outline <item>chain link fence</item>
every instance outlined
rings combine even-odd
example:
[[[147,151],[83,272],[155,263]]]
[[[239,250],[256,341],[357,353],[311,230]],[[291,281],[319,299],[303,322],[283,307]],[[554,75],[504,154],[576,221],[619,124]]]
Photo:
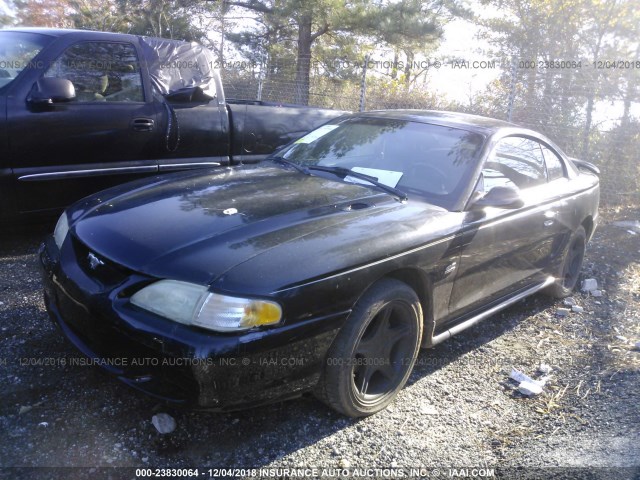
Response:
[[[426,109],[462,111],[507,120],[543,133],[552,139],[569,155],[592,162],[601,169],[602,204],[611,206],[640,203],[640,120],[637,115],[640,110],[640,63],[631,61],[621,65],[595,64],[591,62],[569,62],[559,65],[514,58],[487,61],[483,65],[495,69],[495,77],[486,88],[469,93],[464,100],[451,100],[435,92],[430,81],[440,68],[452,68],[452,63],[432,61],[411,83],[383,63],[373,62],[357,65],[343,65],[343,70],[316,65],[311,72],[308,105],[352,111],[386,109]],[[222,73],[225,90],[230,98],[289,104],[297,103],[296,67],[294,62],[258,66],[239,62],[229,65]]]

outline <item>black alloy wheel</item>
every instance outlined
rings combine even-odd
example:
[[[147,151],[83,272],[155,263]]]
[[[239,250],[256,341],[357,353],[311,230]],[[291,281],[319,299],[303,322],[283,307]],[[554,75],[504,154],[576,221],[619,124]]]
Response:
[[[391,402],[406,383],[419,352],[423,320],[421,304],[415,292],[406,284],[394,279],[383,279],[364,294],[353,310],[346,324],[340,332],[329,351],[323,375],[318,386],[319,397],[332,408],[348,416],[359,417],[373,414],[383,409]]]

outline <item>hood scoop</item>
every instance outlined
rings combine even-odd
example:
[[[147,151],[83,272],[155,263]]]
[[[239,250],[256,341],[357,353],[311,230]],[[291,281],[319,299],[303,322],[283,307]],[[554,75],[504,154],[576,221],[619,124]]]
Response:
[[[364,202],[353,202],[355,203],[351,203],[344,205],[343,205],[339,208],[344,211],[353,211],[362,210],[373,207],[374,205],[370,203]]]

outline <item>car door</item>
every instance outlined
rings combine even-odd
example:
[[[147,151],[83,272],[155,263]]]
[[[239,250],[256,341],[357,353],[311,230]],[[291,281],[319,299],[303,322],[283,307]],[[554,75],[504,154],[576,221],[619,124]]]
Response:
[[[131,42],[93,40],[73,43],[62,50],[57,57],[46,64],[39,76],[67,79],[73,84],[76,96],[74,100],[41,107],[29,103],[28,99],[35,86],[33,81],[8,101],[11,165],[17,192],[18,204],[20,212],[30,212],[63,207],[82,197],[106,187],[158,171],[156,156],[159,143],[158,121],[161,111],[144,90],[141,66],[135,46]]]
[[[539,197],[545,202],[545,243],[548,254],[545,258],[547,272],[555,275],[560,268],[564,255],[564,250],[575,227],[576,217],[574,207],[569,200],[569,183],[568,172],[564,162],[552,146],[541,143],[541,147],[545,161],[547,173],[547,186]]]
[[[525,204],[516,209],[486,208],[481,211],[469,211],[464,226],[464,236],[462,252],[450,299],[449,311],[452,317],[458,317],[542,280],[552,252],[553,239],[559,229],[556,220],[557,213],[553,204],[546,200],[550,195],[545,162],[541,146],[536,140],[521,136],[509,136],[498,141],[486,158],[476,189],[478,197],[496,186],[509,186],[518,188]]]

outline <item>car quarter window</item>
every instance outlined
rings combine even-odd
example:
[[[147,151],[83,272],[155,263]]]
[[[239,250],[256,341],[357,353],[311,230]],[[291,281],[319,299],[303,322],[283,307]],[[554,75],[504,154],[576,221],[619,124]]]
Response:
[[[514,136],[501,139],[494,148],[486,162],[482,171],[482,175],[477,190],[487,191],[496,186],[513,186],[524,189],[547,183],[545,160],[539,143],[527,138]]]
[[[76,102],[140,102],[144,101],[142,82],[137,54],[133,45],[127,43],[105,42],[85,42],[72,45],[54,62],[45,73],[46,77],[66,78],[72,82],[76,91]]]
[[[561,178],[565,177],[564,169],[562,160],[558,156],[557,154],[542,144],[542,149],[546,165],[547,171],[548,181],[552,181]]]

